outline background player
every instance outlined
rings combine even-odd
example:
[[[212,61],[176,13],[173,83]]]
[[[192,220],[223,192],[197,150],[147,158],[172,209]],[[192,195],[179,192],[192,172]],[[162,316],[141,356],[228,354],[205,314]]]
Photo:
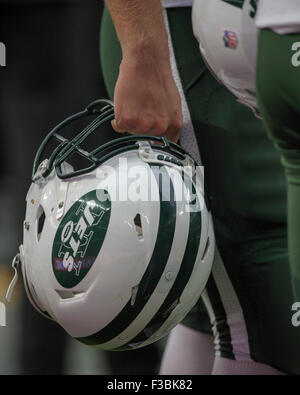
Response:
[[[171,7],[166,13],[162,12],[159,1],[148,2],[128,0],[124,8],[124,1],[107,1],[118,34],[117,38],[107,12],[103,18],[101,46],[103,72],[110,95],[114,97],[116,108],[116,121],[113,125],[117,131],[135,133],[139,130],[151,134],[165,134],[175,140],[180,135],[180,142],[197,159],[205,166],[205,176],[213,214],[217,241],[220,252],[216,260],[205,298],[213,326],[216,346],[213,374],[266,374],[299,373],[299,358],[296,350],[300,344],[298,332],[290,323],[290,311],[293,300],[288,263],[286,242],[285,195],[284,176],[279,164],[279,157],[265,133],[261,121],[257,120],[249,109],[236,102],[236,98],[217,82],[207,69],[200,55],[198,44],[193,36],[190,7]],[[180,363],[174,366],[173,361],[189,361],[190,371],[201,370],[203,343],[195,336],[192,340],[199,352],[190,353],[188,345],[189,331],[181,333],[180,325],[174,332],[173,353],[165,356],[162,373],[187,372]],[[205,319],[195,311],[184,323],[203,332]],[[183,128],[180,134],[181,115],[183,120]],[[285,339],[283,348],[277,346]]]
[[[289,257],[292,270],[295,295],[299,302],[300,296],[300,249],[299,245],[300,235],[300,111],[300,5],[298,0],[260,0],[256,20],[256,24],[260,30],[257,67],[257,91],[259,102],[259,107],[266,125],[268,133],[274,142],[281,155],[282,161],[286,174],[288,198],[288,235]]]

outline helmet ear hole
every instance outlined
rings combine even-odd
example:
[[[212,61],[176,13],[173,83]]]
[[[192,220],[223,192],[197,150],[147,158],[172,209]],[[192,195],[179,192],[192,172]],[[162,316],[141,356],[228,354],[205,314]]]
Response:
[[[208,236],[205,247],[201,260],[203,261],[205,258],[209,249],[210,245],[210,239]]]
[[[82,296],[86,293],[83,292],[79,292],[64,290],[56,290],[56,292],[62,300],[67,300]]]
[[[139,240],[143,240],[143,230],[141,218],[141,215],[139,213],[135,216],[134,221],[135,227],[137,235]]]
[[[44,226],[46,217],[45,214],[44,210],[42,206],[39,206],[37,218],[37,238],[39,242]]]

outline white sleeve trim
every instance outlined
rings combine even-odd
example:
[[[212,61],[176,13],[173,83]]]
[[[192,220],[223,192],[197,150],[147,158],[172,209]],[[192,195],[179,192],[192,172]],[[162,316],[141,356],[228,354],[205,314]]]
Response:
[[[300,0],[260,0],[257,13],[256,20],[256,24],[258,28],[270,28],[282,34],[296,32],[300,31]]]

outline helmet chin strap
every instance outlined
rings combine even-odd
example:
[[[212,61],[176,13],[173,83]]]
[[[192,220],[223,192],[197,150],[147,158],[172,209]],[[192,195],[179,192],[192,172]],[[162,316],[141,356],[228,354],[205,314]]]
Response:
[[[23,246],[22,244],[19,248],[19,252],[14,258],[12,262],[12,267],[14,270],[14,276],[8,288],[6,295],[6,299],[9,303],[10,302],[16,285],[19,277],[18,272],[20,266],[23,272],[24,284],[24,285],[27,296],[34,308],[42,315],[46,318],[52,320],[53,320],[53,318],[45,312],[41,310],[41,309],[36,303],[31,295],[24,272],[25,268],[24,267],[22,268],[23,264],[24,266],[24,261],[23,256],[24,258],[23,250]]]
[[[14,276],[8,288],[6,295],[6,300],[10,303],[13,292],[18,280],[18,270],[21,264],[21,253],[18,253],[14,258],[12,262],[12,267],[14,271]],[[21,247],[20,248],[21,250]]]

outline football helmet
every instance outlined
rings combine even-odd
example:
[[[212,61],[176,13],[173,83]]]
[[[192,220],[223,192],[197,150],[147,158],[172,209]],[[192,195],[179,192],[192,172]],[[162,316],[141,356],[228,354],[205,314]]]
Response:
[[[256,3],[249,0],[242,1],[222,0],[195,0],[193,4],[192,19],[194,35],[199,42],[201,53],[209,68],[216,78],[232,92],[238,99],[238,101],[252,108],[256,114],[257,110],[255,80],[257,42],[257,30],[254,19],[256,11]]]
[[[127,350],[141,347],[160,339],[182,320],[198,300],[210,275],[214,254],[215,242],[211,216],[203,198],[203,175],[191,157],[179,146],[163,138],[148,136],[125,136],[88,151],[84,145],[91,134],[101,133],[101,127],[115,118],[113,104],[106,100],[98,100],[90,105],[83,111],[70,117],[55,127],[45,139],[37,153],[34,163],[32,181],[28,194],[23,243],[13,263],[15,270],[21,265],[26,290],[31,303],[40,313],[61,325],[71,336],[88,345],[107,350]],[[61,133],[66,127],[76,130],[75,121],[93,117],[81,131],[68,139]],[[79,154],[88,164],[76,169],[69,163],[74,154]],[[42,159],[47,149],[52,142],[56,142],[47,159]]]

